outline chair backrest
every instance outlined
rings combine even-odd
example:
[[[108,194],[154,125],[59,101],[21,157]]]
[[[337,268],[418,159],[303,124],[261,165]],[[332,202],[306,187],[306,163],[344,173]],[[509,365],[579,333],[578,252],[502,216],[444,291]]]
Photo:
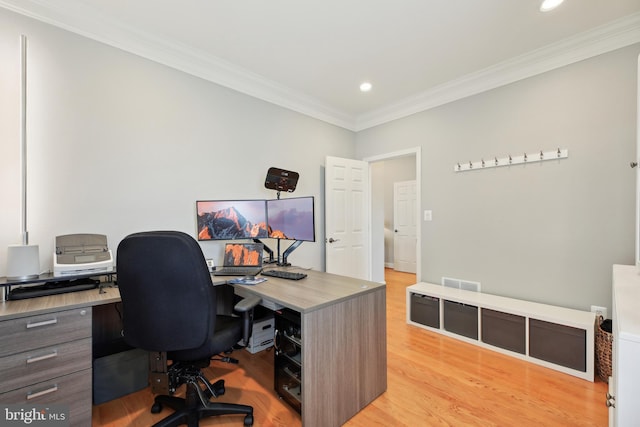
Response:
[[[198,348],[208,340],[215,330],[216,308],[216,293],[201,248],[193,238],[185,233],[173,231],[153,231],[132,234],[123,239],[117,248],[117,280],[122,300],[124,338],[127,343],[135,347],[150,351],[172,351]]]

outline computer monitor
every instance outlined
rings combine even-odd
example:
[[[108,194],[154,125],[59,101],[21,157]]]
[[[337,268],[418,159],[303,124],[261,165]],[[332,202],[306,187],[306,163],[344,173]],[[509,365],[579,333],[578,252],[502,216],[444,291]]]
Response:
[[[269,232],[268,237],[278,239],[305,241],[315,241],[314,206],[314,196],[268,200],[266,201],[267,207],[267,221]]]
[[[268,237],[266,210],[266,200],[205,200],[196,202],[197,220],[197,233],[199,241],[214,240],[255,239]]]

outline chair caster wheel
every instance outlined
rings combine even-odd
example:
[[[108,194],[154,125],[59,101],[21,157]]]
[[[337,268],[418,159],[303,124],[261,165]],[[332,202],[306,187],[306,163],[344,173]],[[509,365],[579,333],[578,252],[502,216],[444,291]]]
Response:
[[[226,390],[225,389],[225,385],[224,380],[219,380],[212,384],[212,388],[214,392],[214,397],[218,397],[224,395]]]
[[[253,424],[253,416],[251,415],[246,415],[244,419],[244,426],[252,426]]]
[[[161,403],[156,402],[152,405],[151,409],[151,413],[156,414],[161,412],[163,408]]]

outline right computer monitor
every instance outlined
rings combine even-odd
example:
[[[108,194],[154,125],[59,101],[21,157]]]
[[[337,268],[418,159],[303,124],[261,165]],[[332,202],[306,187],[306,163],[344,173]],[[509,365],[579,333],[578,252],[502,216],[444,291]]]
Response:
[[[303,241],[315,241],[314,206],[314,197],[312,196],[292,198],[267,200],[267,221],[270,238]]]

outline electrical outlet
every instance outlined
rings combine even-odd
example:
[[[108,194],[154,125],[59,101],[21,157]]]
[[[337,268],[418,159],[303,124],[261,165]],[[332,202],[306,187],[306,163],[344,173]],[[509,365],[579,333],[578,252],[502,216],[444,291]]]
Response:
[[[592,305],[590,311],[594,313],[596,313],[597,316],[600,315],[604,318],[602,319],[607,319],[607,308],[605,307]]]

